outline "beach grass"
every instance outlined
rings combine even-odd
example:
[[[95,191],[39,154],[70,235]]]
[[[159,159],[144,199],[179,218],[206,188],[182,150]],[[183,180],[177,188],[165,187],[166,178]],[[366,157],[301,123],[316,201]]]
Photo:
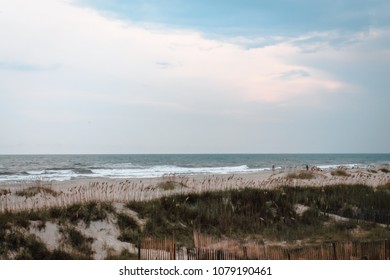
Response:
[[[123,213],[119,213],[118,215],[117,213],[117,223],[120,230],[120,236],[117,238],[121,241],[128,242],[135,244],[137,243],[140,237],[140,228],[136,220],[133,218]]]
[[[91,259],[93,254],[93,249],[92,251],[91,245],[93,241],[93,239],[85,236],[78,230],[75,227],[71,226],[64,226],[66,227],[62,227],[60,231],[63,235],[65,239],[64,242],[72,247],[72,251],[76,253],[76,255],[79,255],[79,258],[86,259]]]
[[[135,254],[131,253],[127,250],[123,250],[119,253],[121,254],[109,254],[106,258],[106,260],[138,260],[138,254]]]
[[[10,212],[0,213],[0,259],[91,259],[94,253],[91,247],[93,239],[85,236],[74,226],[82,222],[87,226],[93,221],[105,220],[111,213],[116,213],[111,203],[92,202],[84,204],[79,203],[63,208],[59,208],[55,207],[48,209],[33,210],[17,212]],[[47,221],[58,225],[60,233],[62,237],[61,246],[51,251],[47,248],[43,240],[39,240],[35,235],[30,233],[33,221],[38,222],[34,224],[39,231],[44,229]]]
[[[77,203],[69,206],[65,208],[54,207],[49,209],[48,212],[50,219],[57,219],[63,221],[69,221],[74,224],[78,223],[79,221],[83,221],[87,225],[89,225],[91,221],[95,221],[102,220],[106,219],[109,213],[115,213],[115,210],[111,203],[107,202],[96,202],[92,201],[87,203]],[[39,211],[43,214],[46,213],[43,211]]]
[[[315,175],[310,171],[301,171],[303,172],[293,173],[289,173],[287,176],[288,179],[305,179],[309,180],[310,179],[314,179],[315,177]]]
[[[4,196],[11,193],[12,192],[8,189],[0,189],[0,197],[3,196]]]
[[[157,185],[158,188],[163,190],[166,191],[173,190],[176,188],[185,188],[189,187],[187,185],[188,178],[180,176],[176,176],[173,174],[171,175],[167,175],[162,177],[162,181],[159,183]]]
[[[4,228],[0,228],[0,259],[32,260],[55,260],[76,259],[80,259],[80,255],[71,254],[60,249],[56,249],[51,251],[47,248],[46,244],[37,238],[34,234],[30,234],[20,230],[21,229],[14,228],[12,232],[9,230],[4,230]]]
[[[256,235],[268,240],[281,241],[292,241],[301,239],[320,240],[334,240],[353,239],[352,230],[356,228],[358,224],[373,223],[383,223],[387,225],[390,211],[388,188],[375,189],[363,186],[334,186],[327,188],[293,188],[289,187],[272,190],[256,190],[248,189],[225,192],[213,192],[182,196],[178,195],[140,204],[136,203],[128,203],[127,207],[137,212],[148,221],[142,235],[158,237],[169,237],[174,234],[176,239],[181,241],[185,244],[190,245],[193,230],[198,229],[204,233],[215,236],[230,236],[234,238],[244,238],[251,235]],[[298,203],[305,205],[310,208],[300,216],[295,212],[294,205]],[[351,219],[351,221],[335,221],[329,218],[328,213]],[[386,236],[390,237],[390,231],[384,231]]]
[[[48,187],[47,187],[33,186],[35,187],[30,187],[26,189],[18,191],[15,194],[18,196],[31,197],[35,196],[40,193],[43,194],[47,194],[53,196],[57,196],[59,193]]]
[[[342,169],[337,169],[333,171],[331,171],[331,175],[336,176],[346,176],[344,177],[351,176],[347,173],[348,172]]]
[[[165,191],[172,190],[174,190],[176,185],[174,181],[165,181],[167,182],[162,182],[157,185],[157,187]]]
[[[125,204],[125,209],[121,210],[111,202],[97,201],[81,203],[77,202],[65,207],[53,207],[15,212],[0,212],[0,259],[14,258],[29,259],[91,259],[94,253],[92,249],[93,239],[84,235],[80,230],[80,225],[89,226],[91,222],[111,220],[119,230],[118,241],[136,244],[145,237],[166,238],[174,237],[177,245],[182,245],[190,248],[194,246],[193,232],[197,231],[217,238],[224,237],[239,240],[252,239],[259,242],[295,242],[318,243],[326,241],[390,239],[389,225],[390,221],[390,183],[375,188],[363,185],[336,185],[325,187],[299,187],[283,186],[273,189],[260,189],[246,188],[221,191],[209,191],[171,195],[147,201],[130,201]],[[47,222],[55,223],[59,228],[62,239],[61,246],[53,250],[47,249],[44,242],[28,231],[33,226],[43,231]],[[123,249],[121,252],[109,253],[106,258],[111,259],[121,258],[132,259],[135,255]],[[301,213],[296,210],[297,205],[301,206]]]

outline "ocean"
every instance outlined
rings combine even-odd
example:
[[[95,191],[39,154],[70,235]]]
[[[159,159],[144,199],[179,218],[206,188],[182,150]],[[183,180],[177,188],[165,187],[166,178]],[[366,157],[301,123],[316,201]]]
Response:
[[[29,180],[41,179],[62,181],[80,178],[95,178],[99,177],[112,178],[151,178],[171,174],[191,175],[204,174],[237,174],[266,171],[271,169],[273,165],[278,169],[302,167],[307,165],[316,166],[322,169],[333,168],[338,166],[357,167],[365,167],[373,165],[390,165],[390,154],[143,154],[134,154],[128,155],[121,155],[0,155],[0,181]]]

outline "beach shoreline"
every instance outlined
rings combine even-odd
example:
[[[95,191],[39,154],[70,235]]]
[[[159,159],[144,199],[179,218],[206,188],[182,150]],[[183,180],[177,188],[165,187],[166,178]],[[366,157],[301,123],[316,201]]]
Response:
[[[124,179],[94,178],[63,181],[42,181],[14,182],[6,184],[0,182],[0,215],[10,216],[25,215],[33,217],[35,213],[63,213],[67,213],[76,220],[72,222],[68,221],[64,224],[62,220],[53,218],[47,219],[23,221],[29,225],[26,229],[18,229],[18,234],[26,236],[30,234],[45,244],[50,252],[61,249],[71,253],[76,249],[69,248],[70,244],[68,238],[69,232],[79,232],[80,236],[85,236],[85,240],[91,240],[88,251],[88,258],[99,259],[105,259],[111,256],[120,256],[121,252],[127,252],[134,257],[137,253],[137,243],[123,238],[122,234],[126,233],[126,229],[121,228],[119,219],[131,219],[130,233],[135,222],[138,228],[142,229],[149,219],[138,214],[136,208],[128,209],[129,202],[143,202],[181,195],[189,197],[193,194],[199,194],[207,192],[226,192],[248,188],[256,190],[273,190],[279,187],[314,187],[323,188],[338,185],[350,185],[351,187],[365,185],[375,188],[382,185],[390,185],[390,170],[381,167],[369,168],[350,168],[340,167],[336,169],[318,170],[297,169],[266,171],[248,174],[230,174],[185,176],[170,174],[159,178],[137,179]],[[87,222],[77,215],[90,215],[89,209],[101,209],[105,207],[112,210],[105,217]],[[309,206],[297,204],[295,208],[298,216],[302,216],[303,212],[308,211]],[[329,214],[328,219],[348,223],[348,219]],[[264,241],[263,247],[269,243],[284,248],[285,242]],[[17,224],[18,219],[14,219],[10,223]]]
[[[257,172],[237,174],[210,174],[184,175],[168,174],[162,177],[150,178],[115,178],[79,178],[70,180],[58,181],[41,180],[6,182],[0,182],[2,193],[0,197],[0,211],[16,211],[54,207],[63,207],[75,203],[81,203],[93,201],[121,202],[132,201],[146,201],[177,194],[200,193],[210,191],[224,191],[247,188],[262,189],[273,189],[281,186],[298,187],[323,187],[335,185],[365,185],[373,187],[389,184],[390,180],[390,174],[389,169],[380,166],[367,168],[351,168],[343,167],[321,170],[314,168],[307,170],[306,168]],[[28,196],[19,195],[23,190],[36,188],[36,194]],[[52,194],[44,189],[53,190]],[[170,187],[163,186],[170,182]]]
[[[241,176],[273,171],[280,172],[294,172],[307,169],[305,167],[327,170],[342,166],[349,169],[360,168],[389,168],[390,154],[208,154],[154,155],[149,155],[12,155],[8,156],[0,155],[0,183],[6,181],[50,180],[59,181],[95,179],[99,180],[103,178],[128,179],[139,179],[158,178],[172,174],[179,176],[194,176],[229,175],[234,174]]]

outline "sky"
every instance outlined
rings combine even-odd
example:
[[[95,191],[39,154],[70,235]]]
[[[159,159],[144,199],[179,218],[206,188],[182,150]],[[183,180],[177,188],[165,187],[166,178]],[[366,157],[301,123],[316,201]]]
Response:
[[[342,0],[338,1],[280,0],[267,1],[255,0],[194,1],[186,0],[147,1],[143,0],[0,0],[0,154],[179,153],[390,153],[390,78],[390,2],[386,0]]]

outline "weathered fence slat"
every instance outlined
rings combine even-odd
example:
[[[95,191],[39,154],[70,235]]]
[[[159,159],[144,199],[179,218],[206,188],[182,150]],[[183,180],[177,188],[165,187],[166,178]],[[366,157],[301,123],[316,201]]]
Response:
[[[138,242],[138,259],[151,260],[155,259],[164,260],[186,260],[261,260],[265,259],[276,260],[342,260],[365,259],[388,260],[390,257],[390,244],[389,240],[384,240],[365,242],[350,241],[340,242],[328,242],[320,244],[294,247],[267,245],[254,242],[248,242],[241,244],[234,240],[213,239],[209,236],[203,236],[199,232],[194,233],[194,238],[195,248],[184,248],[176,246],[174,239],[162,239],[146,238]]]

